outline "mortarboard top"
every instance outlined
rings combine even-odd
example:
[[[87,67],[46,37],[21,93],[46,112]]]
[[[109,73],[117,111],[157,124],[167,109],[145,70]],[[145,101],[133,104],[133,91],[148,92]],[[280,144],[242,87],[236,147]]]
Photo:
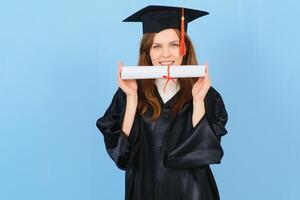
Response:
[[[209,14],[208,12],[204,11],[186,8],[180,7],[162,6],[154,5],[150,5],[140,10],[123,20],[123,22],[142,22],[143,26],[143,33],[157,33],[165,29],[173,28],[181,31],[180,41],[181,39],[180,50],[180,54],[185,55],[186,48],[185,50],[184,34],[187,29],[187,24],[192,21],[198,18]]]
[[[181,24],[182,10],[184,10],[184,19],[185,17],[184,24],[185,30],[187,30],[187,24],[192,21],[198,18],[209,14],[208,12],[204,11],[186,8],[178,7],[162,6],[154,5],[150,5],[140,10],[123,20],[123,22],[143,22],[143,33],[156,33],[168,28],[181,29]]]

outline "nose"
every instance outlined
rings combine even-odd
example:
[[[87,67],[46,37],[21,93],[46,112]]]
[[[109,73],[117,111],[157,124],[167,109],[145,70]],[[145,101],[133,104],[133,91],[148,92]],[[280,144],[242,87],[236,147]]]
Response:
[[[170,56],[170,51],[168,47],[164,47],[162,51],[162,57],[166,58]]]

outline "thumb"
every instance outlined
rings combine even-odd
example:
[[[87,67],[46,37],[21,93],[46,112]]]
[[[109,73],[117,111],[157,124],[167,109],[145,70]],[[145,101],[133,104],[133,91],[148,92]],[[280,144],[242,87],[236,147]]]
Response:
[[[205,65],[205,73],[209,72],[208,71],[208,62],[206,60]]]

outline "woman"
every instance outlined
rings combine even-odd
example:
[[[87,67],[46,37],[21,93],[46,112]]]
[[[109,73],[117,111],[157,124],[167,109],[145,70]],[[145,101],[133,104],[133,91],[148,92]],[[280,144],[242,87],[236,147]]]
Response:
[[[214,200],[219,199],[218,190],[211,171],[209,165],[219,163],[224,153],[220,144],[221,137],[227,133],[225,126],[227,119],[227,113],[220,94],[211,86],[207,63],[205,77],[193,78],[179,78],[166,84],[167,79],[122,80],[120,76],[123,64],[119,64],[118,77],[119,88],[115,94],[110,105],[102,117],[97,120],[97,127],[103,134],[107,151],[110,156],[119,168],[125,170],[125,200],[174,200],[178,199],[191,200]],[[139,11],[127,19],[127,21],[139,20],[143,22],[144,35],[141,41],[138,65],[144,66],[155,65],[192,65],[197,64],[194,48],[187,34],[182,35],[182,31],[187,28],[187,23],[199,16],[204,16],[207,12],[185,9],[184,14],[180,8],[159,6],[149,6]],[[180,15],[185,17],[187,21],[181,21]],[[165,85],[168,90],[164,92]]]

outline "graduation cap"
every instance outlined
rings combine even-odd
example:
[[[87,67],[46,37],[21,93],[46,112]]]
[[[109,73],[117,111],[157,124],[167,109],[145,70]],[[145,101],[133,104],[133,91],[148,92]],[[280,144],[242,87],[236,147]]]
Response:
[[[185,44],[184,35],[187,28],[188,23],[198,18],[209,14],[208,12],[204,11],[180,7],[160,6],[156,5],[152,5],[144,8],[140,10],[123,20],[123,22],[142,22],[143,26],[143,33],[157,33],[165,29],[173,28],[181,31],[180,38],[180,54],[185,56]]]

